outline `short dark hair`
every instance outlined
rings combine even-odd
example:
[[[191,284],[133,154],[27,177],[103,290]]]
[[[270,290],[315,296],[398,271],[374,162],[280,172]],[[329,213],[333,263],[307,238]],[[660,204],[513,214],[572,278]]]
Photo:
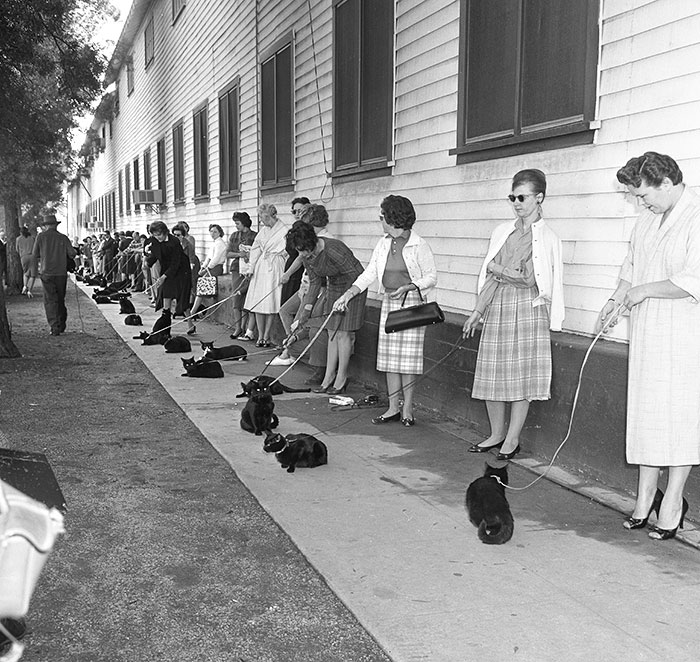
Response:
[[[252,225],[252,221],[248,213],[244,211],[237,211],[232,214],[232,219],[235,223],[237,221],[247,228],[250,228]]]
[[[292,209],[295,204],[299,203],[300,204],[309,205],[310,201],[308,197],[303,196],[301,197],[296,197],[292,200],[291,205]]]
[[[650,151],[641,156],[630,159],[625,166],[619,169],[617,173],[617,178],[620,183],[637,188],[645,181],[648,186],[659,187],[667,176],[674,186],[683,182],[683,174],[675,160],[670,156]]]
[[[406,197],[395,195],[389,195],[383,199],[380,206],[383,214],[385,222],[389,225],[398,229],[411,229],[416,220],[415,210],[411,201]]]
[[[187,232],[184,227],[183,222],[177,222],[172,228],[171,232],[179,232],[182,236],[186,236]]]
[[[23,237],[25,237],[25,238],[30,236],[30,232],[29,228],[25,225],[23,225],[20,231]]]
[[[327,226],[329,222],[329,218],[327,210],[324,205],[314,204],[309,204],[300,220],[303,221],[313,227],[321,228]]]
[[[538,169],[525,169],[516,173],[512,180],[512,189],[525,184],[530,184],[531,188],[535,194],[541,193],[545,200],[547,184],[544,172]]]
[[[210,224],[208,228],[210,232],[212,229],[216,229],[219,234],[219,238],[224,236],[224,234],[223,230],[220,225],[216,224]]]
[[[303,221],[296,221],[287,234],[287,241],[296,251],[312,251],[316,248],[318,241],[315,231],[311,225]]]
[[[168,234],[168,227],[164,222],[160,221],[153,221],[149,226],[149,232],[152,234]]]

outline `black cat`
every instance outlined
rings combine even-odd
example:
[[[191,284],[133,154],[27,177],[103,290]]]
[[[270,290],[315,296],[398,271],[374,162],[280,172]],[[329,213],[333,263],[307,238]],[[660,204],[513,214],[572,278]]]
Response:
[[[111,300],[109,296],[107,295],[103,295],[93,294],[92,298],[93,298],[97,305],[98,304],[109,304],[116,303],[115,301]]]
[[[223,378],[224,374],[223,369],[220,363],[213,361],[201,362],[203,361],[195,361],[194,356],[189,359],[181,359],[185,371],[181,376],[196,378]]]
[[[277,460],[288,473],[294,472],[297,467],[304,467],[311,468],[320,466],[328,463],[328,454],[326,445],[321,441],[311,435],[305,434],[293,434],[285,436],[278,433],[267,436],[263,447],[264,451],[269,453],[274,452]]]
[[[509,541],[513,535],[514,521],[505,493],[505,487],[508,483],[507,467],[493,467],[486,464],[484,475],[470,483],[466,493],[466,505],[471,523],[478,528],[478,537],[484,544],[503,544]],[[497,477],[503,484],[499,483]]]
[[[125,317],[124,321],[125,325],[140,326],[144,326],[140,315],[136,314],[130,314]]]
[[[234,360],[241,361],[247,359],[247,351],[243,347],[236,345],[232,345],[216,348],[214,346],[214,342],[206,342],[200,341],[203,352],[202,360]]]
[[[146,332],[141,332],[138,336],[134,336],[134,339],[141,339],[143,345],[163,345],[171,335],[170,330],[172,323],[172,319],[170,313],[164,311],[155,322],[152,330],[150,334]]]
[[[271,395],[280,395],[283,393],[293,393],[310,392],[310,388],[303,388],[297,389],[288,387],[276,380],[273,376],[261,375],[254,378],[247,383],[241,382],[242,389],[242,393],[238,394],[235,398],[249,397],[254,388],[261,386],[270,388]]]
[[[111,293],[107,296],[114,301],[118,301],[119,302],[123,300],[131,298],[131,294],[127,292],[123,292],[119,291],[120,292],[115,292]]]
[[[183,336],[172,336],[164,342],[165,353],[191,353],[192,351],[190,340]]]
[[[135,308],[133,304],[130,300],[126,298],[119,299],[120,310],[120,314],[135,314]]]
[[[89,275],[84,278],[85,285],[93,286],[97,286],[103,289],[107,285],[107,281],[103,276],[97,275],[93,275],[91,276]]]
[[[272,429],[278,426],[279,422],[278,416],[274,414],[274,404],[270,389],[268,386],[257,384],[251,390],[248,401],[241,413],[240,428],[259,436],[264,432],[269,435]]]

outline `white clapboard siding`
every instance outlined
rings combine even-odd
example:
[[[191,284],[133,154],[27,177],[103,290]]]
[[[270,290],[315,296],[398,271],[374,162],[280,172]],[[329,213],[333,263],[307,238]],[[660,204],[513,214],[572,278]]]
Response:
[[[639,208],[616,179],[616,171],[630,158],[650,149],[670,154],[679,161],[687,183],[700,186],[700,3],[696,0],[600,0],[601,32],[597,109],[598,129],[593,144],[459,165],[450,153],[457,141],[460,14],[464,3],[459,0],[404,0],[396,3],[392,174],[358,181],[331,181],[326,172],[333,168],[333,0],[260,0],[256,3],[203,0],[189,3],[173,25],[169,0],[155,0],[134,38],[135,92],[127,98],[125,72],[121,76],[121,113],[113,124],[113,135],[95,163],[89,184],[94,199],[117,187],[117,173],[151,147],[153,187],[157,180],[156,141],[165,136],[168,204],[161,216],[168,224],[185,218],[191,227],[202,256],[211,244],[206,226],[214,221],[230,232],[232,210],[245,208],[255,219],[258,202],[275,202],[283,219],[290,223],[289,202],[297,194],[327,205],[334,235],[346,241],[365,264],[382,232],[378,218],[380,201],[388,194],[406,195],[413,201],[417,215],[416,231],[430,241],[439,270],[438,299],[452,313],[468,313],[475,302],[478,275],[491,232],[500,223],[512,219],[512,209],[506,198],[514,172],[527,167],[541,168],[549,179],[544,214],[562,240],[567,311],[564,329],[590,335],[601,305],[614,287]],[[294,191],[259,191],[260,120],[259,65],[262,56],[289,34],[293,37],[294,141]],[[235,79],[239,78],[241,197],[219,199],[218,94]],[[205,101],[208,105],[209,200],[194,202],[192,112]],[[180,119],[184,124],[186,203],[173,206],[172,125]],[[145,70],[143,28],[150,15],[154,15],[155,59]],[[153,215],[144,212],[117,219],[119,229],[145,225]],[[610,335],[624,341],[628,328],[623,322]]]

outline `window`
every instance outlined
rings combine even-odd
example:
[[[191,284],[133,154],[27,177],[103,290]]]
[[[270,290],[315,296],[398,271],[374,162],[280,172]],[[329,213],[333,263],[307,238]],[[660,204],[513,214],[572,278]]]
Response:
[[[172,18],[173,24],[177,18],[184,8],[186,3],[185,0],[172,0]]]
[[[594,114],[598,40],[598,0],[581,0],[577,2],[562,2],[558,0],[461,0],[462,20],[460,50],[458,145],[452,153],[471,156],[457,161],[468,161],[592,142],[591,122]],[[491,150],[483,155],[473,155],[482,150]]]
[[[119,171],[118,176],[118,210],[119,216],[123,216],[124,212],[123,182],[123,176],[121,171]]]
[[[131,202],[132,194],[129,164],[125,165],[125,202],[126,214],[129,215],[131,214]]]
[[[292,185],[293,158],[292,141],[292,55],[291,36],[281,41],[282,45],[272,49],[272,54],[263,58],[261,72],[262,178],[262,186]]]
[[[146,25],[144,32],[145,56],[145,67],[147,68],[154,57],[154,19],[152,15],[151,17]]]
[[[134,159],[132,164],[133,168],[133,186],[134,190],[141,190],[140,181],[140,171],[138,158]],[[134,208],[137,213],[140,211],[140,205],[135,203],[134,204]]]
[[[174,200],[177,202],[183,202],[185,197],[184,190],[184,155],[183,132],[183,123],[181,122],[174,126],[172,131],[173,151],[174,187]]]
[[[239,114],[238,97],[239,93],[238,80],[225,90],[219,97],[219,145],[220,167],[220,193],[224,195],[237,193],[240,187],[239,176]]]
[[[370,171],[385,168],[391,159],[392,129],[394,4],[393,0],[343,0],[336,2],[334,14],[334,133],[334,175],[352,172]]]
[[[129,95],[133,92],[134,88],[134,71],[133,58],[129,57],[126,64],[127,82],[127,95]]]
[[[151,157],[151,149],[147,148],[143,153],[143,175],[144,189],[148,190],[152,190]]]
[[[156,150],[157,154],[157,169],[158,189],[162,191],[162,199],[164,204],[166,200],[166,170],[165,139],[163,138],[157,142]]]
[[[200,198],[208,196],[209,192],[208,185],[208,142],[207,138],[208,132],[207,126],[208,116],[206,105],[194,111],[193,118],[193,146],[194,168],[194,198]]]

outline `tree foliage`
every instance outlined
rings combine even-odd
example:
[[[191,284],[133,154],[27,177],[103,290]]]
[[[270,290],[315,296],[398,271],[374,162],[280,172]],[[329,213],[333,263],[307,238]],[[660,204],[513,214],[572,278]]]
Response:
[[[96,29],[115,11],[108,0],[0,0],[0,203],[4,206],[7,226],[10,279],[17,276],[18,263],[13,248],[19,229],[17,220],[27,208],[61,200],[63,183],[72,164],[71,133],[78,118],[86,113],[101,90],[101,78],[107,63],[94,39]],[[7,355],[9,330],[0,313],[0,356]]]

